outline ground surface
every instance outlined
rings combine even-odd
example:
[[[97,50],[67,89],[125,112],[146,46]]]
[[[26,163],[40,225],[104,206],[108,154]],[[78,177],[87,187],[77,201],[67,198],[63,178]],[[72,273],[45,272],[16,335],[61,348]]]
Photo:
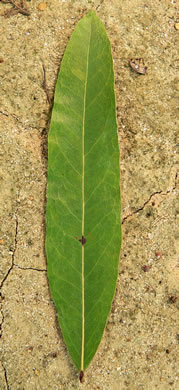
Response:
[[[177,345],[179,341],[177,326],[179,303],[177,299],[177,287],[179,279],[179,269],[177,265],[177,241],[179,237],[176,220],[179,209],[177,202],[177,149],[176,96],[177,28],[176,24],[177,13],[175,0],[148,1],[140,0],[82,1],[46,0],[46,6],[39,5],[40,1],[33,0],[26,2],[30,15],[3,13],[12,8],[11,4],[0,2],[0,23],[1,27],[0,60],[1,91],[0,98],[0,272],[1,301],[0,322],[0,390],[70,390],[74,389],[107,390],[130,390],[177,389]],[[44,63],[50,99],[53,95],[58,70],[65,47],[76,23],[87,10],[98,8],[97,13],[104,23],[111,42],[114,61],[118,124],[121,156],[121,174],[123,241],[117,288],[111,314],[100,346],[92,363],[86,372],[85,384],[79,385],[78,375],[72,363],[55,320],[55,311],[49,295],[44,250],[44,224],[47,159],[47,136],[50,108],[46,94],[42,87]],[[143,57],[148,67],[146,76],[137,74],[128,65],[129,59]]]

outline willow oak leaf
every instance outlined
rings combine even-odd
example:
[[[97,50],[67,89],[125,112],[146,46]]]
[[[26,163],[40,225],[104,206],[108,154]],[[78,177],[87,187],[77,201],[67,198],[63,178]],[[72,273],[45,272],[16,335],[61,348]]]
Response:
[[[48,142],[48,184],[46,218],[46,248],[48,268],[48,276],[51,294],[57,310],[59,323],[67,346],[73,361],[80,373],[80,380],[82,380],[86,369],[94,356],[102,337],[114,294],[118,272],[118,264],[121,241],[119,152],[116,120],[113,64],[110,43],[103,24],[96,15],[94,11],[90,11],[78,24],[74,31],[65,51],[57,81]]]

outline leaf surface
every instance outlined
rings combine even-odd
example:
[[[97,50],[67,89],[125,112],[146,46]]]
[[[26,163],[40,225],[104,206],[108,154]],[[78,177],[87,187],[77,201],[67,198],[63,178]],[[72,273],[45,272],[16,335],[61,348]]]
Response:
[[[116,121],[113,65],[110,44],[103,25],[94,12],[90,11],[78,24],[69,42],[63,58],[56,86],[48,144],[48,185],[46,218],[47,222],[46,233],[46,247],[49,283],[52,296],[56,306],[59,321],[67,347],[78,370],[83,372],[87,367],[92,359],[101,340],[114,295],[118,271],[118,266],[121,238],[120,205],[119,153]]]

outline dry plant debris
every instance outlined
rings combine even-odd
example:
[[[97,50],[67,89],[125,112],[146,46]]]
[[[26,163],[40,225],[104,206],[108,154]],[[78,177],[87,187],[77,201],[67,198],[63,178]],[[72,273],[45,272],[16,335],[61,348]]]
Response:
[[[17,3],[16,1],[12,0],[0,0],[3,3],[7,4],[11,4],[12,6],[12,7],[4,12],[3,16],[5,17],[9,17],[19,13],[25,15],[25,16],[29,16],[30,14],[30,12],[27,7],[26,4],[25,0],[21,0]]]
[[[136,59],[131,59],[129,62],[130,67],[137,73],[140,74],[145,75],[147,71],[147,66],[145,66],[144,59],[142,58],[134,58]]]

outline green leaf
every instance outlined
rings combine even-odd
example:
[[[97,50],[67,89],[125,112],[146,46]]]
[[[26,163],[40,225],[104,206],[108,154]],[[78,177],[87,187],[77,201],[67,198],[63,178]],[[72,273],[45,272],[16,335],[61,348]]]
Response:
[[[119,152],[116,121],[113,65],[110,44],[103,25],[94,12],[90,11],[79,23],[73,33],[66,50],[57,81],[48,144],[48,198],[46,214],[47,221],[46,238],[46,248],[48,267],[48,275],[51,294],[56,306],[59,321],[67,347],[76,366],[82,376],[94,355],[101,340],[114,294],[118,271],[118,266],[121,238],[120,203]]]

